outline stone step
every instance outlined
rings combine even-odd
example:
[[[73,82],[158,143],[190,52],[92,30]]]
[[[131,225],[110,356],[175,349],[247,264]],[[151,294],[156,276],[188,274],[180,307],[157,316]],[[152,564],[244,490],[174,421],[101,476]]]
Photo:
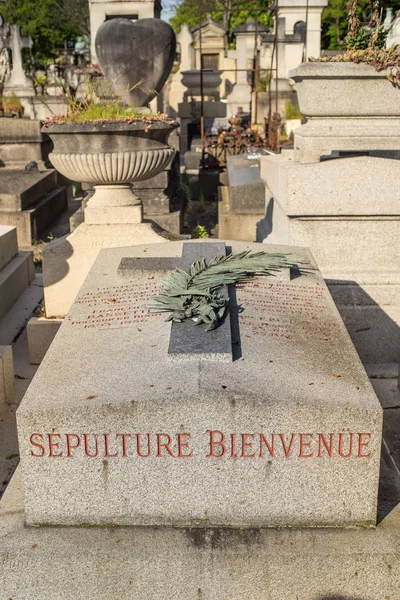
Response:
[[[21,252],[9,262],[0,273],[0,319],[4,316],[18,298],[30,284],[33,280],[35,276],[33,261],[31,252]]]
[[[18,244],[20,248],[30,248],[33,240],[39,239],[40,236],[63,211],[67,210],[68,202],[66,187],[57,187],[42,198],[27,210],[23,211],[5,212],[0,212],[0,223],[17,227]]]
[[[362,528],[338,529],[309,529],[265,528],[248,530],[212,528],[134,527],[26,527],[24,523],[24,509],[22,473],[19,466],[0,504],[0,559],[2,566],[2,597],[24,600],[68,598],[106,600],[110,598],[144,600],[174,599],[229,600],[255,599],[276,600],[380,600],[387,599],[398,600],[400,585],[400,505],[373,530]],[[40,500],[51,505],[53,500],[51,495]]]
[[[43,298],[43,277],[42,273],[38,273],[29,286],[19,297],[6,314],[0,321],[0,345],[8,345],[13,344],[20,335],[36,308]]]
[[[43,172],[5,169],[0,172],[0,211],[21,211],[27,209],[57,186],[57,173],[54,169],[50,169]]]
[[[18,252],[17,238],[16,229],[13,227],[0,225],[0,272],[14,257]]]

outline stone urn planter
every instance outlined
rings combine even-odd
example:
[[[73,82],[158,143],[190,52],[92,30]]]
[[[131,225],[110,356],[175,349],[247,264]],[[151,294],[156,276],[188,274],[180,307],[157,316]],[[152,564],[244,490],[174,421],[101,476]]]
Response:
[[[73,181],[93,183],[95,191],[85,210],[85,220],[87,224],[108,223],[125,223],[140,222],[142,217],[142,203],[132,190],[132,182],[148,179],[155,176],[166,168],[173,158],[175,151],[168,144],[168,136],[179,125],[164,121],[153,121],[148,124],[141,121],[129,122],[114,121],[93,123],[55,123],[43,127],[42,132],[47,134],[55,146],[49,157],[53,165],[60,173]]]
[[[400,147],[400,90],[388,80],[384,71],[378,72],[371,66],[364,63],[326,62],[312,62],[302,64],[290,73],[290,77],[295,81],[300,111],[306,118],[306,122],[296,129],[294,136],[295,158],[301,162],[318,162],[321,156],[340,156],[340,152],[346,152],[355,148],[359,151],[392,151]]]
[[[219,99],[219,93],[218,89],[222,81],[220,76],[222,72],[203,69],[203,95]],[[192,97],[201,96],[201,85],[200,70],[188,70],[182,72],[182,84],[188,89],[184,94],[185,98],[189,96]]]
[[[289,73],[290,77],[295,81],[300,110],[307,117],[350,117],[359,116],[363,117],[374,116],[379,117],[400,116],[400,90],[388,80],[384,71],[379,72],[373,67],[364,63],[316,62],[304,63]]]

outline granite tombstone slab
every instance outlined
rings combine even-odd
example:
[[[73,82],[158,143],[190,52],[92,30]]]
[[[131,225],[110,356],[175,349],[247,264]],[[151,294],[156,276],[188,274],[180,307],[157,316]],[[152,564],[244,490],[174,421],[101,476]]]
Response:
[[[106,79],[114,84],[117,90],[129,104],[136,106],[145,106],[162,88],[172,68],[176,46],[175,34],[169,24],[159,19],[141,19],[134,23],[130,19],[116,18],[104,22],[97,32],[95,41],[96,51],[101,69]]]
[[[21,404],[17,416],[27,524],[224,526],[243,527],[278,526],[367,526],[375,524],[382,420],[382,410],[313,258],[306,248],[268,246],[270,252],[287,252],[299,258],[308,271],[286,270],[273,277],[259,278],[230,292],[232,351],[230,360],[215,360],[212,354],[187,353],[178,360],[170,356],[171,325],[162,314],[151,313],[146,305],[169,268],[182,263],[183,242],[102,250]],[[135,267],[121,274],[121,262],[154,259],[153,269]],[[226,242],[233,252],[266,249],[266,245]],[[186,336],[195,336],[196,326]]]

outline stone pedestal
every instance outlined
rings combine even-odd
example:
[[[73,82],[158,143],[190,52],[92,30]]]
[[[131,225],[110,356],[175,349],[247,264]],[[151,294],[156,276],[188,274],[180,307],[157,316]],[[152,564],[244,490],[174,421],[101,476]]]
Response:
[[[383,74],[366,65],[339,63],[306,63],[291,74],[297,86],[301,111],[307,116],[307,122],[294,132],[294,151],[283,151],[281,155],[261,158],[261,174],[266,186],[266,217],[258,225],[257,239],[270,243],[291,243],[310,246],[335,299],[358,351],[364,363],[397,362],[400,358],[400,210],[396,183],[400,175],[400,96]]]
[[[4,316],[18,298],[27,288],[33,280],[35,276],[33,261],[31,252],[18,252],[17,236],[17,232],[15,227],[0,225],[0,319]]]

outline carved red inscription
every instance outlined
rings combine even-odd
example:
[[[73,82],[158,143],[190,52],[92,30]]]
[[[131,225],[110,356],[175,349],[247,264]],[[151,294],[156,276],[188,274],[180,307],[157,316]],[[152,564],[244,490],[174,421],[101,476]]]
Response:
[[[373,434],[366,432],[353,432],[346,428],[339,432],[331,433],[258,433],[227,433],[217,429],[208,429],[194,439],[191,433],[169,433],[165,432],[149,433],[59,433],[53,428],[50,434],[34,433],[30,436],[30,456],[38,458],[73,458],[79,455],[89,458],[112,458],[119,459],[130,458],[187,459],[199,454],[208,459],[274,459],[278,460],[299,459],[330,459],[334,458],[351,459],[371,458],[372,454],[370,446]]]

